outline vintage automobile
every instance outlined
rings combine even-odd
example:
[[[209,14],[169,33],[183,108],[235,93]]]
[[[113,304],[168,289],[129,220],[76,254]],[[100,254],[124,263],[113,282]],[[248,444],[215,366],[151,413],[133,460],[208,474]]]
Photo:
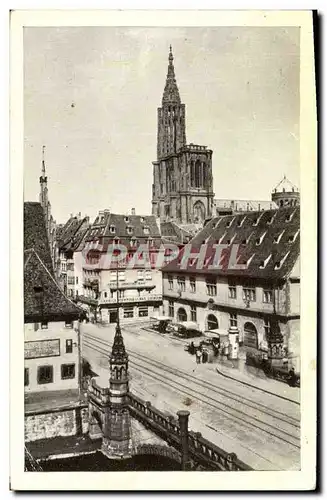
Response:
[[[171,318],[163,316],[160,316],[156,317],[151,317],[150,320],[150,325],[151,329],[152,329],[159,332],[160,333],[167,333],[169,330],[169,326],[172,320]]]
[[[184,338],[191,338],[198,337],[202,336],[202,333],[199,329],[198,325],[194,322],[188,321],[184,321],[186,322],[181,322],[174,325],[173,326],[173,335],[177,337]]]

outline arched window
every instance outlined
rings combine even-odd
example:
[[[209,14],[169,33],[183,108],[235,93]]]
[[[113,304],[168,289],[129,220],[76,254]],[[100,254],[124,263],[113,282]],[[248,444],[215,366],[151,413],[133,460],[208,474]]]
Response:
[[[219,328],[218,321],[215,315],[211,314],[209,314],[207,318],[207,329],[210,330],[214,330]]]
[[[195,187],[199,188],[203,186],[203,172],[202,163],[199,161],[201,160],[197,160],[195,164]]]
[[[256,327],[250,322],[246,322],[244,325],[244,346],[245,346],[257,349],[258,347],[258,339]]]
[[[187,316],[186,312],[184,308],[179,308],[177,312],[177,315],[178,321],[182,322],[187,321]]]
[[[205,209],[204,205],[201,201],[197,201],[194,205],[193,210],[194,218],[194,222],[200,222],[204,221],[205,217]]]

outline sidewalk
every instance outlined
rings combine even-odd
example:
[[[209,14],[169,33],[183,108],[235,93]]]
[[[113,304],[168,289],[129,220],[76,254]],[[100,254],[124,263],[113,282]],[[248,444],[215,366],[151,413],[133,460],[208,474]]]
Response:
[[[230,360],[220,356],[218,359],[216,366],[216,370],[218,374],[225,377],[236,381],[249,387],[252,387],[291,401],[300,404],[300,389],[297,387],[292,387],[285,383],[268,377],[265,374],[262,370],[245,364],[245,360],[241,359],[237,360]]]

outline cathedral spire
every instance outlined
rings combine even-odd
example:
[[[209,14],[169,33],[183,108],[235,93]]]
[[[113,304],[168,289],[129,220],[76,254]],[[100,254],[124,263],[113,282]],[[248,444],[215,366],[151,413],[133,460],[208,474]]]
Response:
[[[45,160],[45,145],[43,145],[42,148],[42,177],[46,177]]]
[[[179,104],[181,103],[178,86],[177,86],[174,67],[173,62],[174,59],[172,51],[172,47],[170,44],[170,48],[168,60],[169,61],[165,87],[162,100],[162,104]]]

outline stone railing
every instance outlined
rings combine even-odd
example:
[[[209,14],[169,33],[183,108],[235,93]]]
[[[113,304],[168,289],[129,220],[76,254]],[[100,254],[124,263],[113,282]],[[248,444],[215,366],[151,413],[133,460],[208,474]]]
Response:
[[[94,400],[98,403],[102,404],[106,404],[109,403],[109,395],[110,397],[109,387],[102,387],[97,384],[95,378],[92,378],[88,386],[88,397]]]
[[[153,407],[149,401],[145,401],[130,393],[128,397],[131,415],[142,423],[146,427],[150,429],[165,440],[170,445],[179,450],[181,446],[181,438],[179,422],[172,416],[164,413]],[[191,460],[200,465],[204,465],[207,470],[239,471],[252,470],[249,466],[238,459],[235,453],[228,453],[204,438],[200,433],[189,431],[188,435],[189,455]]]

